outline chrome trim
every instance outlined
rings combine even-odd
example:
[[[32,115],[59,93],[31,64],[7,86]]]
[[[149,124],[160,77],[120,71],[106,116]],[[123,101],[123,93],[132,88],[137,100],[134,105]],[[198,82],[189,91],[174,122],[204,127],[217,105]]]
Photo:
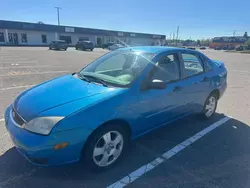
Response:
[[[13,118],[12,114],[13,110],[12,108],[10,111],[10,112],[9,116],[11,120],[12,123],[18,127],[23,128],[23,125],[21,125],[17,124]],[[26,122],[15,110],[15,114],[16,112],[19,116],[24,122],[25,124]]]

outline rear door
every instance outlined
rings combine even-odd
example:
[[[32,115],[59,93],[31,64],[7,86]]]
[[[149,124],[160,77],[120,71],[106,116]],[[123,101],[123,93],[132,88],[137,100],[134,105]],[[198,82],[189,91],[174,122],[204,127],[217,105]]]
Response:
[[[193,112],[198,112],[202,110],[205,100],[209,93],[209,89],[211,78],[207,76],[206,69],[203,60],[198,53],[192,52],[182,52],[178,55],[180,55],[182,70],[182,92],[184,96],[186,99],[187,107],[188,111]]]

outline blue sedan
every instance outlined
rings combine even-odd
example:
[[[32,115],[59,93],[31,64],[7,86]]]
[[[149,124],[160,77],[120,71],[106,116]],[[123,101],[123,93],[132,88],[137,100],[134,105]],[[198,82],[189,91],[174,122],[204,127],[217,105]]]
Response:
[[[6,109],[5,116],[6,127],[18,151],[33,164],[45,166],[56,165],[74,162],[84,159],[87,168],[96,169],[106,169],[117,163],[124,155],[129,145],[130,140],[134,139],[159,127],[191,114],[197,113],[206,118],[210,118],[215,112],[219,98],[221,98],[227,87],[227,70],[222,62],[211,60],[200,52],[181,48],[153,47],[132,47],[118,49],[99,58],[78,72],[45,82],[25,91],[17,97],[13,103]]]

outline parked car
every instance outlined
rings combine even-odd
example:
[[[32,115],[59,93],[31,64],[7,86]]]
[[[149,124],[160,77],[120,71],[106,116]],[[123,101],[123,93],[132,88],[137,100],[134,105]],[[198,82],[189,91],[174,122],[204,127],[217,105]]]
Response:
[[[108,47],[108,49],[112,51],[118,49],[119,48],[123,48],[124,46],[120,44],[113,44],[113,45]]]
[[[104,49],[108,49],[108,47],[114,45],[112,44],[116,44],[114,42],[110,42],[106,44],[103,44],[102,47]]]
[[[213,49],[218,50],[222,50],[222,47],[216,47]]]
[[[75,44],[75,49],[78,50],[78,49],[85,50],[89,50],[93,51],[94,47],[94,45],[92,41],[78,41],[76,45]]]
[[[128,148],[130,140],[134,139],[156,128],[191,114],[199,114],[205,118],[211,118],[216,110],[218,100],[221,98],[227,87],[227,71],[223,62],[211,60],[200,52],[180,48],[162,47],[132,47],[118,49],[104,55],[78,72],[60,77],[38,85],[21,93],[5,111],[5,117],[6,127],[15,146],[24,157],[34,164],[45,166],[64,164],[84,160],[86,167],[93,169],[106,169],[116,164],[125,153]]]
[[[206,47],[200,47],[200,50],[206,50]]]
[[[240,46],[236,48],[236,51],[243,51],[244,50],[244,46]]]
[[[49,49],[52,50],[52,49],[57,50],[62,50],[60,49],[64,50],[67,50],[68,46],[69,45],[65,42],[67,41],[61,40],[54,40],[56,41],[52,41],[49,46]]]
[[[197,49],[194,47],[187,47],[187,49],[193,50]]]

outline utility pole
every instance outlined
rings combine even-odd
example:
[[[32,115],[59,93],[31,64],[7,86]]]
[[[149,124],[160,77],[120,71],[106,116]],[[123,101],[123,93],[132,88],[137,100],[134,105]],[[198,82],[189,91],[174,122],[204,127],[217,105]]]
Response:
[[[175,37],[175,33],[173,33],[173,42],[174,44]]]
[[[60,25],[60,17],[59,10],[62,8],[60,7],[54,7],[57,9],[57,13],[58,25]]]
[[[177,44],[179,32],[179,26],[177,26],[177,31],[176,42],[176,46]]]

